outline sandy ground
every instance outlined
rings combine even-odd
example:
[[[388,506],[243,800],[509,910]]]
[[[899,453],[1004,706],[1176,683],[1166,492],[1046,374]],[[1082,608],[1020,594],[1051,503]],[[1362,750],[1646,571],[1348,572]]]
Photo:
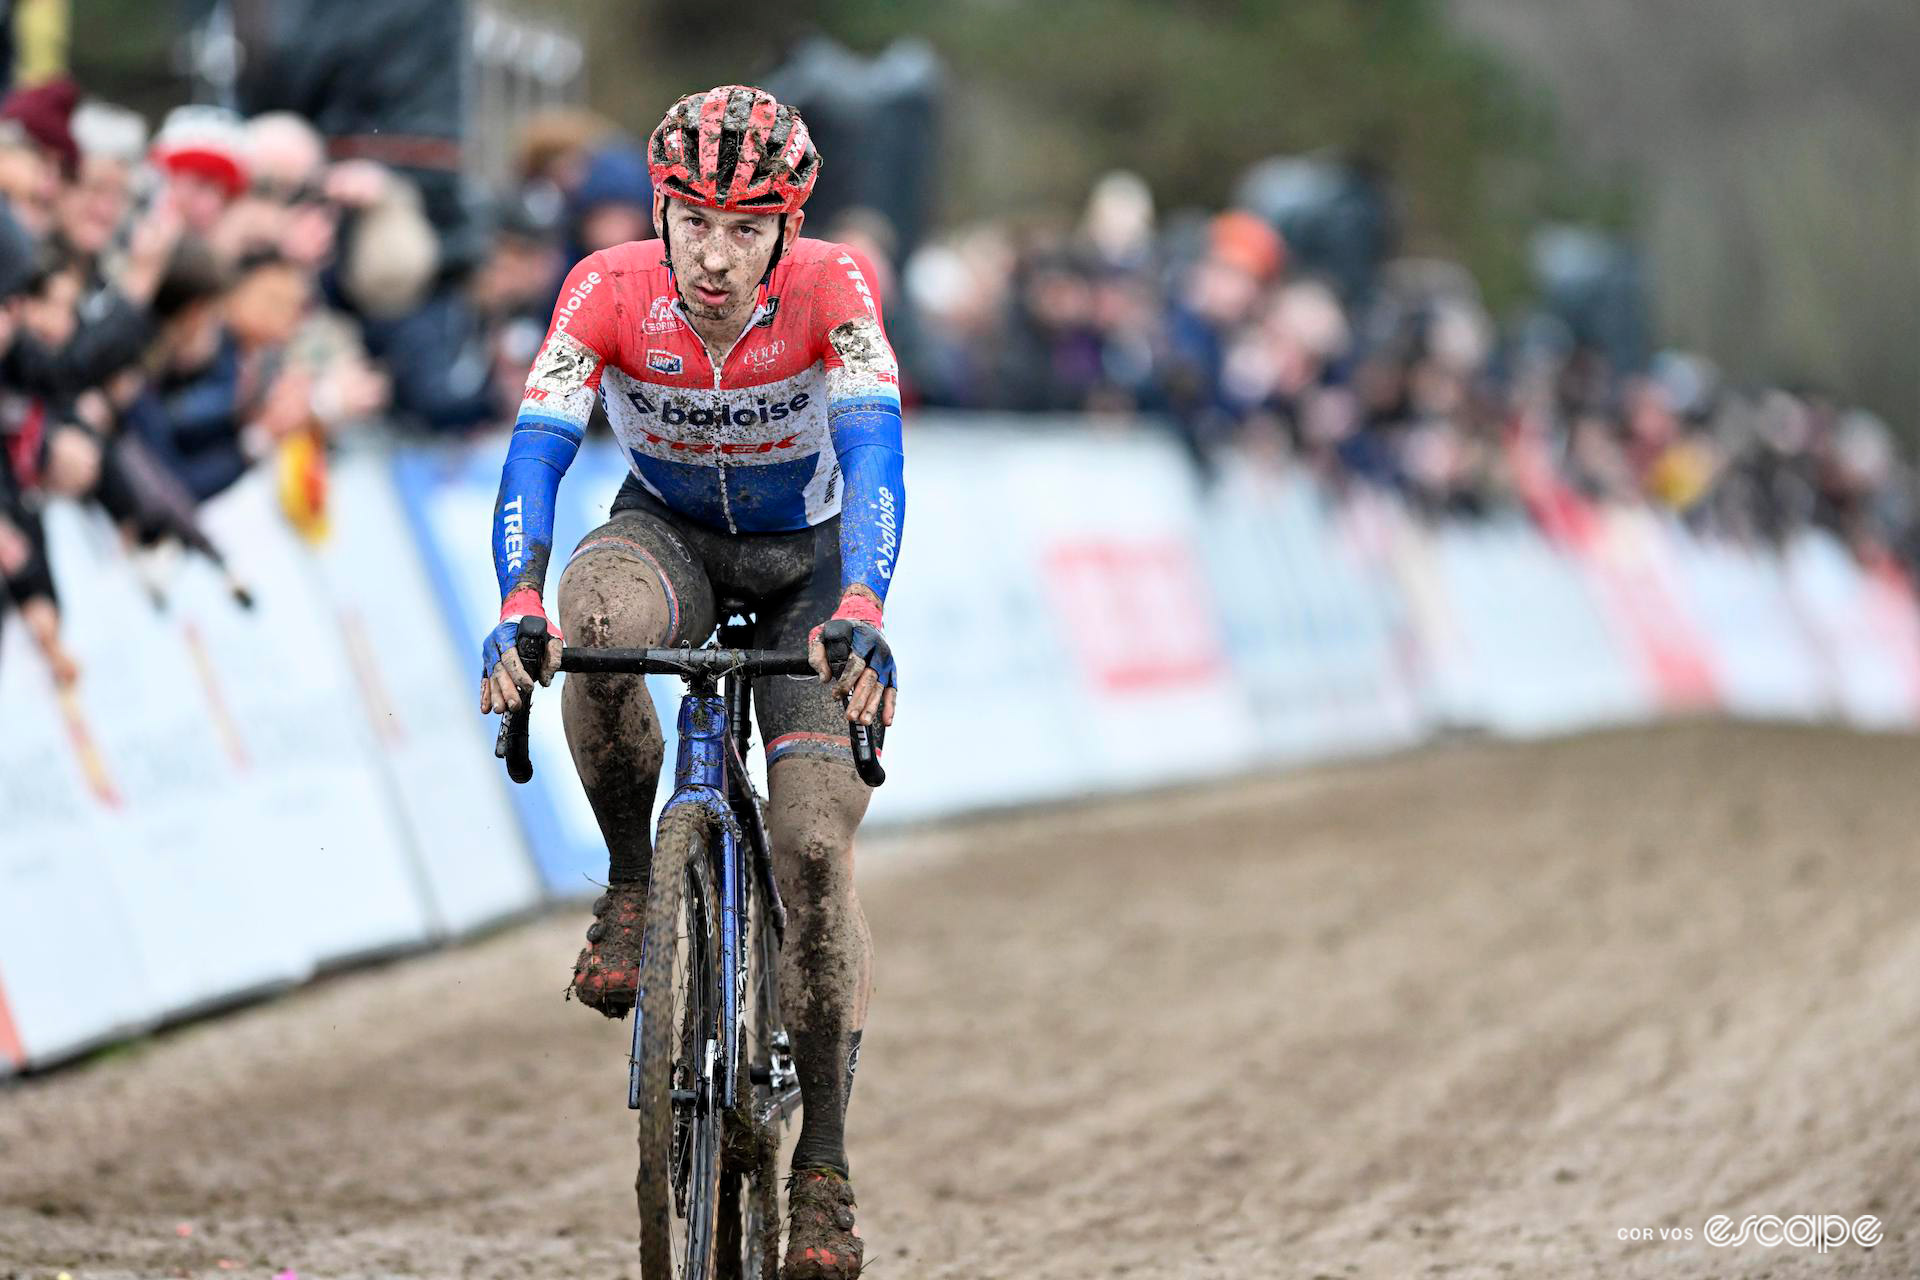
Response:
[[[1920,740],[1703,725],[1524,746],[1476,744],[1225,787],[962,826],[867,846],[861,877],[881,968],[850,1128],[871,1276],[890,1278],[1257,1277],[1915,1276],[1920,1258]],[[0,1092],[0,1276],[236,1276],[633,1277],[632,1123],[622,1104],[624,1031],[560,998],[584,918],[569,912],[458,949],[364,971]],[[1877,1248],[1713,1247],[1701,1235],[1717,1214],[1876,1214],[1885,1231]],[[1623,1229],[1691,1228],[1693,1239],[1625,1241]]]

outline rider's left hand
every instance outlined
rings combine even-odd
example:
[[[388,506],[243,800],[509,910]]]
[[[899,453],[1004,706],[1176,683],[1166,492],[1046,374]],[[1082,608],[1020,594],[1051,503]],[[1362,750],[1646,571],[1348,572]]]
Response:
[[[831,620],[811,630],[808,645],[808,660],[823,682],[832,682],[834,694],[845,699],[847,718],[851,723],[893,725],[897,695],[897,676],[894,660],[881,627],[881,608],[875,599],[859,589],[848,589]],[[825,651],[828,639],[846,645],[849,656],[838,678],[834,677]]]

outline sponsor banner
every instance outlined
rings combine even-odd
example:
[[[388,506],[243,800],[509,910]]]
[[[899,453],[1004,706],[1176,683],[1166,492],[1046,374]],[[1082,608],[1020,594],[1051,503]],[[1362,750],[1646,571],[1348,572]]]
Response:
[[[81,679],[65,700],[69,731],[87,783],[94,819],[110,832],[104,852],[116,896],[134,906],[128,926],[158,1016],[172,1016],[305,979],[320,957],[306,926],[281,917],[307,900],[300,883],[327,874],[320,851],[274,805],[275,761],[303,751],[302,729],[282,729],[278,751],[257,730],[243,731],[240,717],[252,709],[236,698],[243,674],[219,668],[220,655],[232,651],[247,665],[286,663],[277,641],[265,640],[190,559],[126,556],[110,523],[95,510],[55,503],[47,512],[49,550],[62,591],[63,632],[81,667]],[[324,747],[331,713],[317,709],[311,740]],[[303,675],[280,668],[270,678],[288,690],[300,690]],[[316,637],[308,633],[290,654],[313,650]]]
[[[1700,637],[1724,709],[1735,716],[1806,721],[1816,719],[1833,709],[1833,691],[1815,639],[1792,600],[1780,561],[1775,557],[1734,543],[1694,537],[1677,528],[1668,528],[1668,554],[1679,576],[1679,598]]]
[[[42,659],[16,619],[0,620],[0,706],[6,707],[6,732],[0,735],[0,811],[6,831],[0,842],[0,1075],[54,1062],[150,1025],[159,1007],[134,930],[135,919],[109,869],[108,853],[131,835],[117,802],[102,801],[96,777],[97,751],[79,735],[85,732],[73,697],[57,693]]]
[[[1021,638],[1022,649],[1037,635],[1043,652],[1064,652],[1068,660],[1060,675],[1091,781],[1106,787],[1151,785],[1248,768],[1258,757],[1259,737],[1248,702],[1229,659],[1218,603],[1200,551],[1198,479],[1181,450],[1164,434],[1105,432],[1080,421],[1067,431],[1041,433],[1030,425],[1009,434],[1000,470],[1011,500],[1007,526],[1040,575],[1044,609]],[[919,536],[915,529],[910,485],[907,547]],[[972,474],[987,474],[978,460]]]
[[[1086,790],[1096,782],[1091,742],[1069,689],[1075,658],[1065,635],[1052,621],[1046,587],[1034,557],[1021,538],[1010,473],[1023,464],[1017,436],[984,428],[945,431],[916,424],[907,457],[908,516],[902,550],[904,567],[889,590],[885,629],[902,665],[899,721],[887,739],[883,757],[889,780],[873,797],[870,821],[888,822],[1065,797]]]
[[[1795,536],[1784,549],[1783,560],[1789,591],[1820,651],[1840,716],[1858,727],[1876,729],[1908,728],[1920,720],[1920,672],[1916,671],[1916,629],[1911,594],[1895,576],[1865,572],[1842,542],[1826,531],[1810,530]]]
[[[279,505],[270,468],[259,468],[200,509],[202,522],[257,601],[252,609],[237,608],[212,568],[196,557],[183,562],[168,607],[171,624],[185,636],[234,779],[224,794],[203,806],[202,831],[228,806],[251,806],[256,830],[243,841],[245,856],[265,863],[272,880],[270,926],[303,943],[314,962],[323,965],[424,942],[430,934],[425,899],[391,790],[383,777],[360,693],[361,679],[331,610],[312,549],[292,532]]]
[[[1627,663],[1596,608],[1577,564],[1548,545],[1530,526],[1515,518],[1440,525],[1428,534],[1460,653],[1450,694],[1452,719],[1513,735],[1531,736],[1638,718],[1651,710],[1649,693],[1639,672]]]
[[[476,714],[478,685],[450,636],[394,484],[385,453],[360,452],[335,459],[329,484],[330,536],[316,555],[333,629],[350,657],[358,700],[380,763],[382,782],[400,814],[435,936],[464,934],[539,902],[542,890],[509,800],[500,787],[487,724]]]
[[[1252,707],[1264,754],[1284,759],[1330,756],[1401,745],[1419,736],[1421,719],[1406,659],[1408,623],[1389,577],[1365,558],[1375,550],[1365,511],[1344,512],[1319,488],[1299,473],[1277,474],[1247,462],[1229,462],[1222,470],[1203,512],[1203,544],[1221,616],[1224,639]]]
[[[1624,648],[1636,658],[1653,687],[1661,710],[1670,713],[1698,712],[1718,706],[1719,694],[1703,643],[1682,603],[1682,588],[1669,555],[1668,523],[1644,509],[1605,508],[1596,511],[1585,538],[1575,546],[1587,571],[1603,613]]]

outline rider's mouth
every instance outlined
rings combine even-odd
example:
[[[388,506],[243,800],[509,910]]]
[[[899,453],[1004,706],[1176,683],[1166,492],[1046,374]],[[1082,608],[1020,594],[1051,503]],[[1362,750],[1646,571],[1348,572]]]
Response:
[[[731,295],[726,290],[698,284],[693,284],[692,289],[697,300],[709,306],[715,307],[724,306]]]

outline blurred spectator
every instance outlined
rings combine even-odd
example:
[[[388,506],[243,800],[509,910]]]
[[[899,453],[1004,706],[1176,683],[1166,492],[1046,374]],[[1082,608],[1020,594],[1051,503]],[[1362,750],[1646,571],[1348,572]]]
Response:
[[[188,231],[212,242],[229,205],[247,191],[249,179],[246,133],[239,117],[222,108],[184,105],[168,115],[154,141],[151,156]]]
[[[529,365],[545,333],[556,275],[572,264],[562,261],[554,207],[534,191],[502,200],[491,213],[492,247],[488,257],[457,287],[442,291],[404,319],[369,329],[379,351],[390,354],[394,378],[394,407],[409,419],[434,431],[461,431],[503,423],[517,404]]]
[[[596,113],[578,108],[555,108],[536,113],[522,125],[516,155],[516,169],[521,188],[540,188],[568,202],[586,179],[590,157],[600,144],[618,132],[614,124]]]
[[[0,103],[0,193],[6,196],[17,218],[34,234],[44,234],[52,225],[55,204],[65,183],[77,173],[80,155],[69,124],[78,100],[78,89],[70,80],[60,79],[37,86],[12,90]]]
[[[588,156],[584,173],[572,195],[571,212],[572,257],[567,266],[590,253],[622,243],[653,238],[652,189],[644,154],[637,145],[622,142],[603,145]]]
[[[59,239],[81,264],[90,295],[107,285],[105,258],[126,222],[131,208],[136,170],[147,148],[146,126],[137,114],[102,103],[83,103],[74,114],[72,132],[80,154],[76,176],[60,195],[55,216]]]

